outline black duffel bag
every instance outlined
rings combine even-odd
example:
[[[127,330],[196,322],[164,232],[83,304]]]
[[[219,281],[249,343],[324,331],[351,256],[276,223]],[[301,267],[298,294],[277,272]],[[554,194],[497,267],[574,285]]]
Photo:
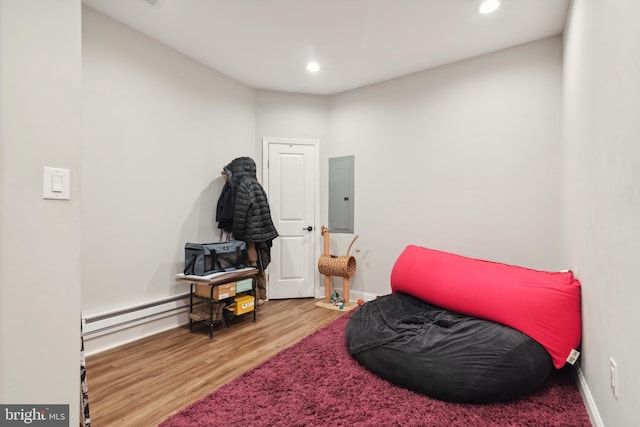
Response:
[[[198,244],[200,243],[185,243],[185,263],[184,274],[203,276],[218,272],[231,271],[246,267],[246,242],[237,240],[226,241],[226,242]]]

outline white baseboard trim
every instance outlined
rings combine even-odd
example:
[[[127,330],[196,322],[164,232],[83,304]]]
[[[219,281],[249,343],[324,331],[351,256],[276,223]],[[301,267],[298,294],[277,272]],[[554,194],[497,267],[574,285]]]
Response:
[[[581,394],[583,398],[587,412],[591,421],[592,425],[596,427],[605,427],[604,423],[597,409],[596,405],[585,378],[579,366],[576,366],[575,370],[578,382],[578,387]]]
[[[359,299],[361,299],[366,302],[366,301],[370,301],[375,299],[380,295],[366,292],[350,290],[349,294],[350,298],[349,297],[350,302],[355,302]],[[316,295],[316,298],[325,298],[325,287],[319,287],[320,295]],[[343,295],[343,288],[335,287],[331,289],[338,292],[341,295]]]

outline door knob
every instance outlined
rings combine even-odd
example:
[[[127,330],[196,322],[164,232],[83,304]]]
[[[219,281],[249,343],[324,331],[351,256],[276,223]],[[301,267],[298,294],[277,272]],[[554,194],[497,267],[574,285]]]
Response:
[[[302,230],[311,231],[313,230],[313,227],[312,226],[308,226],[308,227],[302,229]]]

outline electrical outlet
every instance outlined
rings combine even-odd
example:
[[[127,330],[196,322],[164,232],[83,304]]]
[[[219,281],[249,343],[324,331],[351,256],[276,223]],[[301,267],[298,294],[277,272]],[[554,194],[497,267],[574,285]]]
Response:
[[[610,358],[610,386],[612,390],[614,397],[617,398],[618,396],[617,388],[618,384],[617,373],[617,365],[613,358]]]

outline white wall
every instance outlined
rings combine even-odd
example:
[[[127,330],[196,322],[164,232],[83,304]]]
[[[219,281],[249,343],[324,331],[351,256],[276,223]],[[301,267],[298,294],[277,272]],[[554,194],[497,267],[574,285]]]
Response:
[[[259,156],[261,145],[255,141],[254,91],[241,84],[90,8],[84,6],[82,39],[83,93],[83,206],[82,309],[85,316],[121,308],[188,291],[188,286],[175,283],[174,275],[184,267],[184,242],[218,241],[220,237],[214,218],[215,208],[223,183],[220,173],[224,165],[239,156]]]
[[[326,157],[355,154],[355,232],[360,235],[357,272],[351,287],[357,291],[381,294],[390,293],[389,276],[393,263],[407,244],[415,244],[469,256],[549,270],[565,268],[565,261],[560,256],[560,167],[562,38],[554,37],[340,94],[331,97]],[[339,253],[345,252],[350,239],[345,237]]]
[[[262,145],[262,137],[270,137],[304,139],[320,139],[320,152],[325,142],[327,127],[329,98],[325,96],[278,92],[274,91],[256,90],[255,94],[256,104],[255,108],[256,130],[256,141]],[[255,161],[261,165],[262,155]],[[258,176],[262,178],[262,171],[260,170]]]
[[[256,138],[260,143],[262,137],[300,138],[305,139],[319,139],[322,143],[326,136],[328,115],[329,100],[328,96],[289,93],[260,90],[256,90],[255,94],[256,102],[255,112],[256,122]]]
[[[640,367],[637,362],[640,345],[638,338],[640,289],[639,285],[640,271],[640,155],[640,26],[640,2],[615,0],[604,3],[576,0],[573,4],[565,37],[564,102],[564,227],[566,239],[563,258],[570,260],[582,282],[583,344],[580,366],[598,413],[597,420],[608,426],[637,426],[640,397]],[[614,397],[609,385],[609,358],[614,359],[618,367],[618,399]]]
[[[80,129],[81,111],[81,54],[80,1],[0,0],[0,208],[2,212],[0,219],[0,402],[22,404],[70,404],[69,425],[78,425],[80,389],[80,255],[81,241],[80,218],[82,170]],[[44,165],[71,169],[71,201],[42,200],[43,174]]]

